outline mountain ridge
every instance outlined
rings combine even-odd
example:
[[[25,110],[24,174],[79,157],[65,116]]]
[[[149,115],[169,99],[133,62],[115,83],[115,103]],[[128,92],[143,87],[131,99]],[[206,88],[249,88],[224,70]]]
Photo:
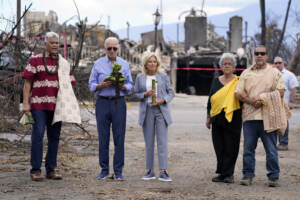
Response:
[[[259,3],[251,4],[245,7],[238,10],[217,15],[212,16],[208,16],[207,22],[215,25],[215,32],[220,35],[226,38],[226,33],[229,29],[229,21],[230,17],[235,16],[241,16],[243,19],[243,39],[244,41],[245,29],[245,21],[249,22],[248,23],[248,28],[247,35],[252,37],[260,31],[259,27],[261,15],[260,10]],[[287,1],[283,4],[282,0],[274,0],[272,1],[266,1],[266,9],[267,17],[271,16],[271,20],[274,18],[278,19],[278,25],[280,29],[282,27],[287,5]],[[140,34],[145,32],[154,31],[154,25],[143,25],[141,26],[130,27],[129,31],[129,39],[136,41],[141,41]],[[177,42],[177,23],[163,24],[163,34],[165,41],[170,41]],[[293,34],[297,33],[297,29],[294,25],[295,19],[290,13],[288,22],[287,27],[287,31],[289,34]],[[184,23],[182,20],[179,24],[179,42],[184,42]],[[127,38],[127,28],[124,28],[113,31],[118,34],[121,39]]]

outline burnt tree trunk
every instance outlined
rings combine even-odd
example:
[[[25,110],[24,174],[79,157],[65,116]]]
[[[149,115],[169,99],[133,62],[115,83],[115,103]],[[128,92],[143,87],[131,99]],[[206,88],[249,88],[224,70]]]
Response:
[[[84,19],[86,20],[80,20],[79,24],[77,25],[78,27],[78,32],[79,38],[78,36],[79,42],[79,47],[77,49],[75,56],[75,60],[74,64],[72,68],[72,72],[73,71],[78,67],[80,59],[81,59],[81,55],[84,41],[85,37],[86,29],[87,18]]]
[[[295,72],[296,75],[300,75],[300,66],[299,68],[300,60],[300,37],[297,42],[297,46],[295,51],[293,55],[289,65],[289,69],[290,69]]]

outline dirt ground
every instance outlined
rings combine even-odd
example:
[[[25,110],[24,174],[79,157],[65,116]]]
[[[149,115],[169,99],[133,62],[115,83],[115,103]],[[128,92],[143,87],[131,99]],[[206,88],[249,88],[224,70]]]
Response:
[[[205,128],[206,105],[207,97],[177,94],[171,105],[173,119],[174,123],[169,127],[169,173],[174,182],[167,183],[156,180],[142,181],[141,178],[145,171],[144,141],[141,129],[137,124],[138,112],[138,102],[128,102],[127,129],[125,147],[125,165],[123,173],[125,181],[115,181],[111,179],[97,181],[96,176],[100,170],[98,163],[98,148],[97,135],[94,117],[85,110],[82,114],[85,121],[89,120],[86,126],[91,135],[83,133],[76,127],[68,125],[63,127],[58,159],[58,170],[64,177],[62,181],[45,180],[41,182],[32,182],[29,177],[30,161],[30,147],[29,136],[20,143],[13,141],[13,134],[9,133],[0,139],[0,199],[11,200],[54,200],[58,199],[77,200],[129,199],[134,200],[174,199],[199,200],[239,200],[269,200],[300,199],[300,110],[292,110],[293,116],[290,122],[290,151],[279,152],[280,166],[281,170],[280,177],[280,188],[270,188],[266,185],[267,179],[266,174],[265,153],[261,142],[259,142],[256,153],[256,175],[253,186],[242,186],[238,184],[241,178],[243,137],[241,141],[240,150],[235,172],[235,184],[215,183],[211,182],[216,166],[216,160],[209,130]],[[111,140],[110,151],[112,157],[113,152],[113,144]],[[158,176],[157,156],[155,162],[156,173]],[[45,150],[47,143],[45,138]]]

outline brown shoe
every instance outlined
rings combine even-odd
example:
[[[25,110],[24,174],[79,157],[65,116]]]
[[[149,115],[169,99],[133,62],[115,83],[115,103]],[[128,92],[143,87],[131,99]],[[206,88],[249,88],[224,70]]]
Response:
[[[279,187],[278,179],[270,178],[269,177],[268,186],[271,187]]]
[[[44,177],[41,173],[42,172],[34,172],[36,173],[31,173],[30,176],[33,182],[34,181],[43,181]]]
[[[55,172],[50,172],[50,173],[46,175],[47,180],[48,179],[57,180],[61,180],[62,179],[62,175],[59,174]]]
[[[243,177],[240,182],[240,186],[241,185],[247,186],[252,185],[252,178],[250,177]]]
[[[288,145],[281,145],[281,144],[277,146],[279,152],[280,151],[288,151]]]

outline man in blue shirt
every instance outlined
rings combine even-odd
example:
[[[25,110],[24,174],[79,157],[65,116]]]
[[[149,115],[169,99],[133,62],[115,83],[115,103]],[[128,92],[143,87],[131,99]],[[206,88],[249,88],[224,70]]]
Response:
[[[283,61],[281,57],[275,57],[274,60],[274,66],[281,72],[285,82],[286,89],[284,95],[285,100],[291,110],[292,109],[294,108],[294,102],[296,94],[296,88],[299,87],[299,84],[295,75],[291,72],[286,69],[285,69]],[[283,136],[279,136],[279,141],[278,150],[288,150],[288,136],[289,128],[289,124],[288,122],[286,130]]]
[[[89,80],[89,89],[97,94],[96,109],[96,116],[99,145],[99,164],[102,169],[97,178],[102,179],[106,179],[109,175],[109,152],[110,132],[110,128],[112,125],[112,130],[115,149],[113,161],[114,177],[117,180],[123,180],[122,171],[124,164],[124,146],[126,123],[126,104],[124,96],[129,94],[132,89],[133,83],[130,70],[129,65],[126,61],[116,55],[119,49],[119,42],[117,38],[113,37],[110,37],[105,40],[104,45],[106,53],[106,56],[98,59],[93,66]],[[119,85],[120,95],[116,95],[116,86],[110,81],[102,81],[111,74],[114,63],[119,63],[122,67],[120,71],[127,80]]]

